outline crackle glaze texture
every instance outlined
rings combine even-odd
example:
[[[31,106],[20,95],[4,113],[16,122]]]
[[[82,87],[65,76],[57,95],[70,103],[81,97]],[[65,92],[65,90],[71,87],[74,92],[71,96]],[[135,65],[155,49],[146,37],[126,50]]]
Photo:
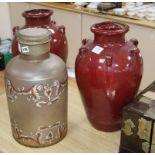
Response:
[[[13,56],[15,56],[19,54],[18,44],[17,42],[16,33],[18,30],[33,27],[37,27],[46,28],[48,29],[52,32],[51,37],[52,35],[51,42],[51,53],[53,53],[57,55],[62,58],[65,62],[67,61],[68,51],[68,46],[67,39],[65,33],[65,28],[62,24],[62,26],[57,26],[55,21],[51,21],[51,16],[53,13],[53,11],[46,9],[32,9],[34,10],[29,10],[22,13],[22,15],[25,19],[25,24],[24,26],[20,28],[19,26],[15,26],[13,29],[14,39],[13,37],[12,48]]]
[[[79,50],[79,54],[77,55],[75,67],[76,73],[76,79],[83,102],[87,116],[90,122],[96,129],[104,131],[114,131],[120,129],[121,125],[122,109],[126,104],[133,99],[137,92],[141,81],[143,69],[143,61],[139,50],[137,46],[139,42],[135,39],[131,39],[130,41],[125,41],[125,33],[128,32],[129,28],[127,25],[110,21],[94,24],[91,28],[91,30],[94,34],[94,40],[84,39],[82,40],[83,45]]]

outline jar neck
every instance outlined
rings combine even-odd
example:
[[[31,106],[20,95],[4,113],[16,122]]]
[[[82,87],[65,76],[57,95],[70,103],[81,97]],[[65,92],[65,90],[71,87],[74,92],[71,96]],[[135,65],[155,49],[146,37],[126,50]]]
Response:
[[[37,61],[40,60],[38,61],[43,60],[44,60],[48,58],[49,58],[50,54],[50,52],[45,52],[47,53],[44,53],[40,55],[34,56],[35,55],[29,56],[31,55],[20,54],[20,58],[24,59],[25,60],[31,60],[29,61],[33,60]]]
[[[95,34],[94,38],[94,42],[98,43],[107,44],[122,43],[126,42],[125,41],[125,34],[113,35],[110,36],[101,34],[102,35],[98,34]]]
[[[27,18],[25,16],[25,26],[28,27],[44,27],[46,25],[50,25],[51,20],[50,16],[48,17],[44,17],[38,18],[40,17],[36,18],[32,18],[34,17],[30,18],[31,17]]]
[[[33,44],[29,42],[29,44],[27,44],[20,42],[19,45],[18,44],[21,54],[21,56],[26,59],[34,60],[34,59],[38,60],[36,59],[40,59],[44,58],[43,59],[49,56],[50,54],[49,55],[50,51],[50,41],[46,41],[48,42],[37,44]]]

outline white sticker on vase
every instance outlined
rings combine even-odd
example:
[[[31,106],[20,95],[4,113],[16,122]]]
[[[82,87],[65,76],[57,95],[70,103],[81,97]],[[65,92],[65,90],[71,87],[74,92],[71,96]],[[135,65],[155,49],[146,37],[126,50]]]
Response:
[[[29,51],[29,47],[28,46],[25,46],[21,47],[21,52],[24,53],[28,53]]]
[[[93,53],[99,54],[105,49],[99,46],[95,46],[92,50]]]

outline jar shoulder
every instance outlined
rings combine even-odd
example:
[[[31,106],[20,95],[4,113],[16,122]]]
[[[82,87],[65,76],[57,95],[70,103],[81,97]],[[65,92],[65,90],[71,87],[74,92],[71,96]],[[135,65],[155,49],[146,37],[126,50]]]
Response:
[[[140,52],[139,48],[135,46],[132,42],[128,41],[125,42],[121,44],[97,44],[92,41],[93,40],[88,40],[87,43],[80,48],[79,53],[76,58],[76,66],[80,67],[83,70],[106,70],[108,66],[115,70],[118,70],[118,74],[120,71],[124,71],[125,72],[132,69],[134,70],[135,67],[142,68],[143,64],[143,60],[141,55]]]
[[[60,80],[67,76],[67,71],[65,63],[64,64],[63,60],[54,54],[49,54],[51,55],[47,58],[43,60],[26,60],[20,57],[20,55],[19,55],[15,57],[10,61],[6,67],[5,76],[11,78],[15,78],[21,80],[32,81],[48,79],[58,79]]]
[[[107,44],[95,42],[89,39],[83,44],[79,50],[79,52],[77,56],[78,58],[80,55],[80,58],[85,59],[89,57],[92,58],[92,57],[94,58],[93,61],[96,57],[96,59],[100,59],[101,57],[112,56],[116,58],[126,59],[131,55],[133,54],[135,58],[136,57],[141,57],[139,48],[132,43],[131,41],[127,41],[120,43],[113,43]],[[90,60],[92,61],[91,58]]]

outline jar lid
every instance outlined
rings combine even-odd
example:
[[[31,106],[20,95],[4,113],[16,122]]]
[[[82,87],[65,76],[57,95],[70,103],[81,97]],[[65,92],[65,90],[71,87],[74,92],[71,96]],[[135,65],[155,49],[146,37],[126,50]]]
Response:
[[[19,43],[21,43],[31,45],[42,44],[48,42],[51,38],[51,33],[48,29],[42,28],[24,28],[26,29],[22,29],[17,32],[17,39]]]

